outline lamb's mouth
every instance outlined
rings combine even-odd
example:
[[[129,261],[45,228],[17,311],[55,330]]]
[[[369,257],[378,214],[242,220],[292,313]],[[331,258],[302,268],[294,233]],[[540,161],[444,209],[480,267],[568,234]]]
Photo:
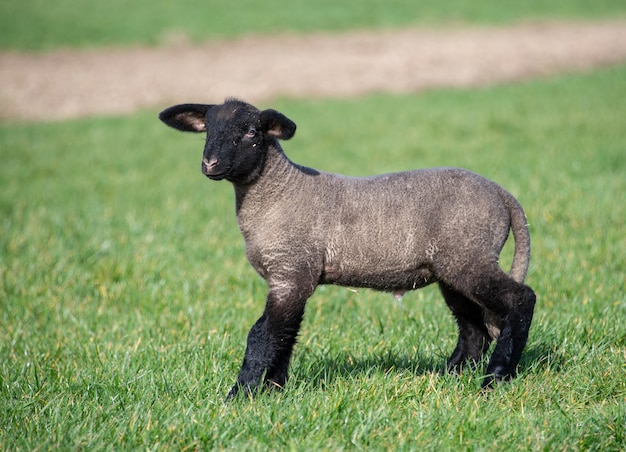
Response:
[[[226,172],[221,172],[223,173],[215,174],[205,174],[206,177],[212,180],[216,180],[217,181],[221,180],[225,178],[227,174]]]

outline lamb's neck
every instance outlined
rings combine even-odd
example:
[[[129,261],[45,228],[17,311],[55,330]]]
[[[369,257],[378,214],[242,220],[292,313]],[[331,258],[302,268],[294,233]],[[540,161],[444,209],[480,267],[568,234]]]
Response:
[[[267,209],[273,200],[278,200],[288,195],[290,191],[302,186],[304,179],[319,173],[314,170],[296,165],[288,159],[279,146],[270,146],[262,170],[253,182],[246,184],[235,184],[237,216],[244,205],[247,213],[261,209]]]

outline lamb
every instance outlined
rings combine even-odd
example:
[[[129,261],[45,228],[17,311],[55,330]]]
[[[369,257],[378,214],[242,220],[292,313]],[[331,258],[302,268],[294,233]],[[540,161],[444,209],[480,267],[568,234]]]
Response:
[[[524,211],[515,198],[497,184],[467,170],[452,168],[424,169],[359,178],[327,173],[295,164],[287,158],[278,141],[293,138],[297,125],[275,109],[260,110],[238,99],[228,99],[221,105],[187,104],[175,105],[161,112],[159,117],[165,124],[181,131],[207,132],[201,167],[204,175],[213,180],[228,180],[234,185],[238,225],[244,238],[248,261],[267,283],[269,289],[263,313],[248,333],[246,350],[238,377],[227,398],[231,399],[239,393],[253,394],[261,388],[283,387],[287,381],[288,367],[307,301],[320,283],[388,291],[396,296],[436,282],[458,325],[458,343],[447,363],[447,370],[460,371],[466,364],[475,365],[488,350],[493,339],[496,345],[488,363],[482,386],[488,388],[496,382],[513,378],[527,340],[536,298],[532,289],[524,284],[530,257],[530,236]],[[499,256],[510,230],[515,238],[514,256],[509,275],[498,266]]]

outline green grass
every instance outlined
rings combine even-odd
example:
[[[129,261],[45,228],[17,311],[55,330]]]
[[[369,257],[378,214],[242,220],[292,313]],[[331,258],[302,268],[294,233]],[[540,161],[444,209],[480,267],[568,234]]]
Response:
[[[313,2],[302,0],[289,1],[267,0],[263,2],[252,0],[225,1],[211,0],[180,0],[173,2],[142,0],[97,2],[86,0],[23,0],[0,2],[0,48],[11,49],[44,50],[60,47],[80,47],[143,43],[157,44],[181,33],[193,40],[233,37],[251,34],[285,32],[337,31],[358,28],[384,28],[415,25],[435,25],[461,23],[509,23],[521,20],[562,19],[588,19],[626,17],[626,5],[623,0],[555,0],[547,2],[542,0],[512,1],[479,0],[471,2],[461,0],[416,2],[408,0],[390,2],[383,0],[320,0]]]
[[[310,300],[286,391],[226,405],[222,400],[235,379],[249,328],[262,311],[266,286],[246,263],[242,240],[235,224],[232,188],[226,183],[209,182],[199,173],[202,137],[179,134],[157,122],[155,111],[125,117],[42,124],[0,124],[0,450],[196,449],[265,450],[417,449],[440,450],[623,450],[626,446],[626,324],[625,268],[626,118],[626,66],[589,74],[470,91],[446,90],[403,96],[379,95],[350,100],[282,100],[273,105],[299,123],[297,136],[283,145],[292,159],[318,168],[357,175],[436,165],[465,166],[497,181],[514,193],[526,208],[533,238],[533,259],[528,281],[539,295],[535,319],[517,379],[485,395],[478,392],[481,369],[458,377],[438,374],[456,341],[455,325],[435,287],[407,294],[400,306],[387,294],[322,286]]]

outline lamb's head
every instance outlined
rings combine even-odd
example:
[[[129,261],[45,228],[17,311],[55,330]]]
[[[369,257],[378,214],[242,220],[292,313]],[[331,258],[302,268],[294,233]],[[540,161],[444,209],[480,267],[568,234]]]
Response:
[[[161,112],[159,118],[166,124],[181,131],[196,132],[207,132],[202,164],[202,173],[214,180],[224,179],[241,183],[249,182],[258,176],[264,164],[269,147],[276,146],[276,139],[290,139],[294,134],[297,126],[284,115],[272,109],[261,111],[249,104],[235,99],[229,99],[222,105],[188,104],[175,105]]]

